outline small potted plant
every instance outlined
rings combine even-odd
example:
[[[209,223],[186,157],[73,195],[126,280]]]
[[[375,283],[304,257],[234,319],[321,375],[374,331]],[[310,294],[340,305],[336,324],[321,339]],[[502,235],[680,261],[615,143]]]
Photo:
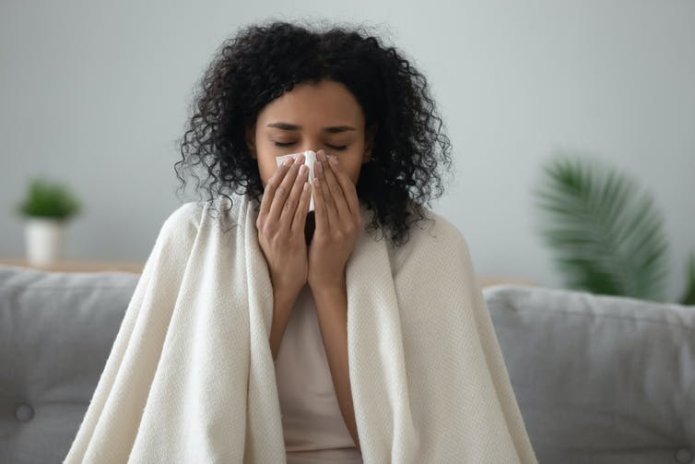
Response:
[[[67,222],[74,216],[81,211],[81,205],[71,193],[68,188],[63,185],[39,178],[35,178],[30,181],[25,199],[17,206],[17,212],[25,218],[25,238],[27,258],[32,265],[43,266],[52,264],[62,257],[64,244],[64,232]]]

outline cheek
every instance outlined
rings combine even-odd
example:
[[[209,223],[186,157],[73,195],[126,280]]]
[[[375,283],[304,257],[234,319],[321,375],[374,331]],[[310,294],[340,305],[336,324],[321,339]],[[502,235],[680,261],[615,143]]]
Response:
[[[263,158],[259,160],[258,165],[259,175],[260,175],[263,187],[265,187],[268,181],[277,169],[277,166],[274,158],[272,159]]]
[[[345,163],[344,162],[342,166],[343,170],[356,186],[357,181],[359,177],[362,165],[359,159],[355,159]]]

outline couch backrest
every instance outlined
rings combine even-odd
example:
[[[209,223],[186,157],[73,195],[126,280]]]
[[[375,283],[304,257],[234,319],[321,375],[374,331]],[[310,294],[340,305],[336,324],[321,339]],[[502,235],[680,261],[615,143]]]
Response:
[[[485,288],[483,292],[528,432],[540,463],[631,463],[695,463],[695,307],[656,303],[621,297],[603,296],[557,289],[507,285]]]

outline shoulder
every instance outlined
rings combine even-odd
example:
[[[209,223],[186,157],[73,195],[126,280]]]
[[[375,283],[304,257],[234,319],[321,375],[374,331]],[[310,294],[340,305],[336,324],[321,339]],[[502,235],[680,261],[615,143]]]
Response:
[[[191,201],[183,204],[175,208],[165,219],[161,227],[160,235],[167,236],[181,236],[181,234],[196,234],[203,219],[203,215],[207,213],[208,206],[202,202]]]
[[[470,255],[467,241],[462,232],[455,224],[444,216],[424,206],[420,206],[425,219],[411,225],[409,231],[409,240],[403,245],[392,250],[394,263],[394,267],[398,270],[405,266],[412,267],[431,268],[435,269],[452,265],[470,264]]]
[[[231,197],[221,196],[211,200],[202,200],[186,202],[177,207],[166,217],[162,226],[162,231],[177,234],[186,233],[193,236],[197,235],[200,230],[214,225],[224,227],[224,231],[229,231],[228,225],[234,225],[247,207],[248,198],[234,193]]]
[[[465,239],[460,229],[452,222],[444,216],[426,207],[422,208],[428,220],[422,228],[415,226],[413,230],[413,236],[422,241],[428,242],[433,246],[443,246],[465,243]]]
[[[206,203],[190,201],[182,204],[174,209],[165,220],[164,223],[171,226],[192,225],[199,226],[202,218],[202,214],[207,211],[208,207]]]

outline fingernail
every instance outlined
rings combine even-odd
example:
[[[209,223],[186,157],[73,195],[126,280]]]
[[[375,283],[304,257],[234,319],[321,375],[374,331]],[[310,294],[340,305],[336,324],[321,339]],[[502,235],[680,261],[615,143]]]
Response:
[[[330,157],[329,155],[329,160],[333,165],[337,164],[337,157],[335,155],[331,155]]]
[[[283,163],[283,166],[288,166],[292,164],[293,163],[293,159],[291,158],[286,159]]]

